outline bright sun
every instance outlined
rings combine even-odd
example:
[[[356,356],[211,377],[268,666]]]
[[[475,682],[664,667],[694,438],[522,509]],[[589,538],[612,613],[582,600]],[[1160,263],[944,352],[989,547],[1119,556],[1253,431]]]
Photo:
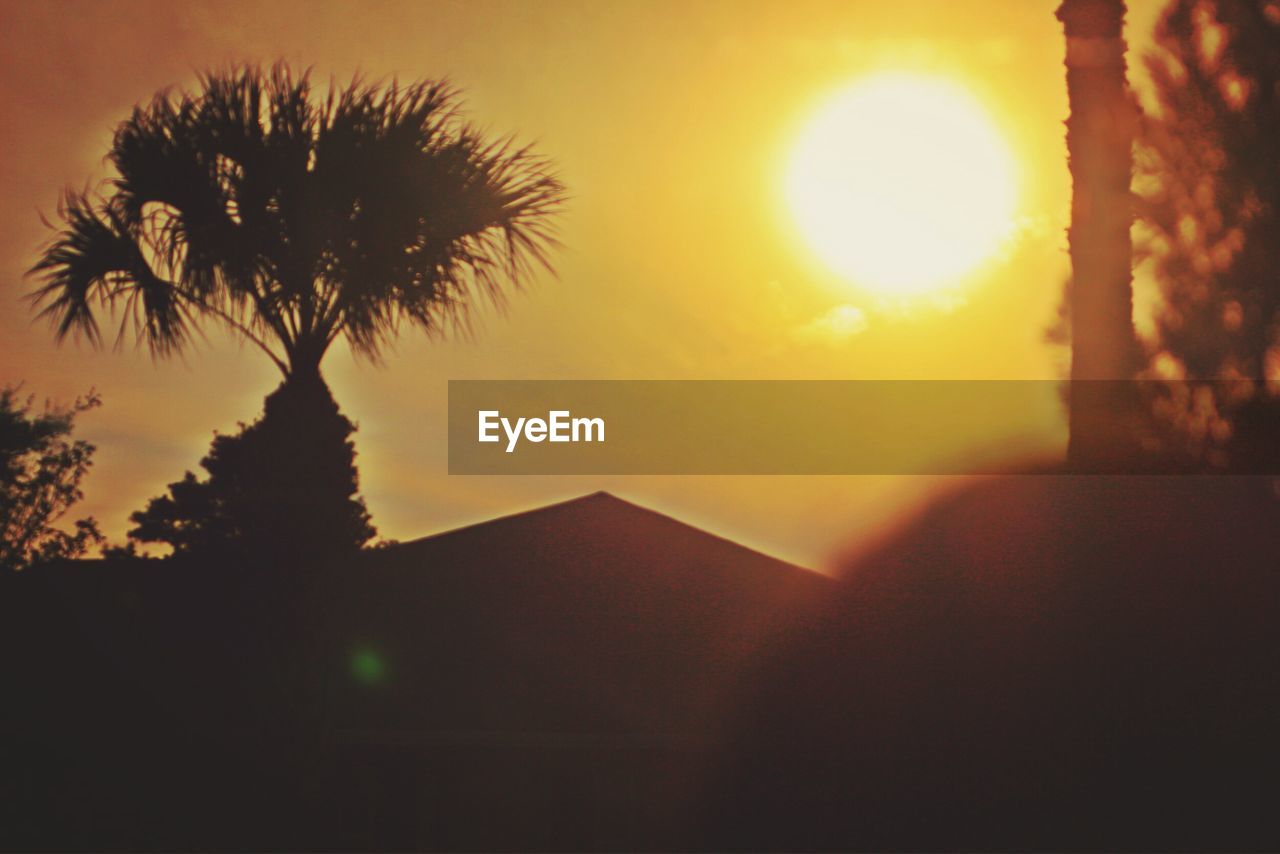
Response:
[[[885,74],[865,78],[834,95],[804,127],[785,172],[785,198],[807,244],[834,272],[861,288],[883,297],[909,297],[946,291],[996,253],[1011,233],[1016,207],[1016,185],[1010,152],[981,104],[964,88],[936,77]]]

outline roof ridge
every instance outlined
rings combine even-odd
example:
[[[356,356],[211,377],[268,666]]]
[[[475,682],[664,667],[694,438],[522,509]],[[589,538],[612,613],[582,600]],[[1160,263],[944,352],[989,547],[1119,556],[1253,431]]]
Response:
[[[401,546],[410,546],[426,543],[474,529],[498,523],[542,514],[576,505],[604,501],[629,508],[679,526],[759,557],[790,568],[825,578],[823,574],[775,556],[771,555],[658,510],[621,498],[606,490],[599,490],[571,498],[466,524],[400,543]]]

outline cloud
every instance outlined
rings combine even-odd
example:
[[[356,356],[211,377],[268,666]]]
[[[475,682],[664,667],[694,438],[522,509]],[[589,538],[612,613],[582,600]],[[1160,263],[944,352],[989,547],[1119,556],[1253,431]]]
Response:
[[[870,325],[866,313],[859,307],[849,304],[841,304],[833,307],[826,312],[794,328],[793,335],[799,342],[811,344],[823,344],[834,346],[842,344],[866,331]]]

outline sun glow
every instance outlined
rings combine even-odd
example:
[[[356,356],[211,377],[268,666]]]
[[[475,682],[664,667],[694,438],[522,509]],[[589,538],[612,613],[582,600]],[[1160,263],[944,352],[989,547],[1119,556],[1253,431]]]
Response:
[[[827,100],[805,126],[792,150],[785,173],[784,192],[788,207],[806,244],[833,272],[860,288],[880,297],[912,297],[951,290],[998,252],[1010,236],[1016,212],[1017,193],[1012,155],[981,103],[964,88],[939,77],[882,74],[862,79]]]

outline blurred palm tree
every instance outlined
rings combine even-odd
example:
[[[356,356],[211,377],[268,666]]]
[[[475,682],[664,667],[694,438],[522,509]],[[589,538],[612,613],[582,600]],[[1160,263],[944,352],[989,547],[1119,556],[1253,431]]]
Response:
[[[406,323],[432,334],[465,323],[481,301],[497,302],[549,263],[556,215],[566,194],[548,161],[506,139],[489,140],[459,118],[457,93],[443,83],[331,86],[323,96],[313,92],[309,79],[279,64],[268,71],[249,66],[201,77],[199,92],[161,93],[118,126],[107,158],[116,173],[99,192],[67,192],[59,209],[61,226],[30,272],[40,279],[31,300],[52,323],[57,340],[82,335],[98,345],[103,314],[119,320],[116,345],[131,336],[158,358],[179,353],[205,323],[225,327],[266,353],[285,380],[267,400],[263,418],[233,437],[219,436],[203,465],[211,477],[202,483],[189,474],[134,518],[136,539],[169,543],[177,551],[197,551],[217,542],[283,543],[288,549],[364,544],[374,533],[356,486],[351,423],[340,414],[319,372],[323,358],[340,337],[355,354],[374,360]]]
[[[1138,352],[1132,324],[1132,248],[1129,230],[1133,215],[1131,202],[1132,148],[1136,110],[1126,79],[1126,44],[1122,34],[1126,8],[1124,0],[1063,0],[1057,11],[1066,39],[1066,76],[1070,113],[1066,125],[1073,198],[1068,239],[1073,272],[1068,297],[1072,347],[1068,463],[1078,471],[1129,465],[1136,446],[1131,421],[1135,408],[1130,381],[1136,373]]]

